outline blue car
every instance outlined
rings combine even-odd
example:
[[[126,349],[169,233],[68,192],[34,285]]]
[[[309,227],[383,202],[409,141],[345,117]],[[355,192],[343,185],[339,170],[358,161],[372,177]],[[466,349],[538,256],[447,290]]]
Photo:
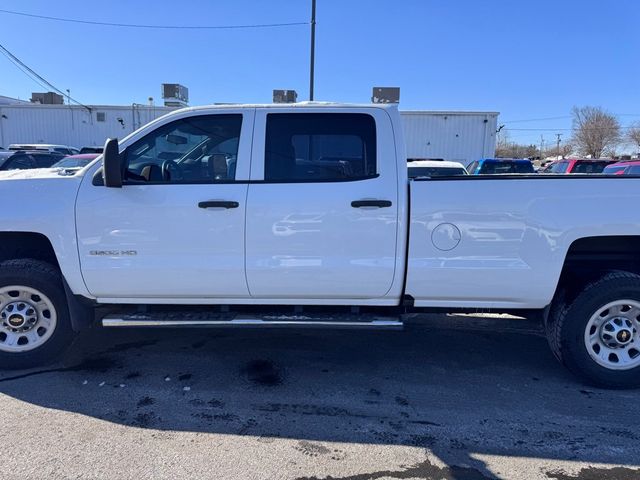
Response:
[[[527,159],[488,158],[490,159],[482,159],[471,163],[467,166],[467,170],[470,175],[493,174],[532,174],[536,172],[531,161]]]

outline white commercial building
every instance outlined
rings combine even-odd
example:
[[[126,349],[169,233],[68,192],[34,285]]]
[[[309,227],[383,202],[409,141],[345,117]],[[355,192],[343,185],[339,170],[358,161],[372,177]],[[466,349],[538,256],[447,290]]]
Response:
[[[495,153],[498,112],[427,111],[401,111],[403,121],[407,155],[408,159],[440,159],[460,162],[465,166],[475,160],[494,157]]]
[[[44,105],[10,99],[3,97],[0,103],[0,147],[6,148],[13,143],[42,143],[67,145],[77,147],[103,145],[107,137],[122,138],[154,119],[172,110],[168,107],[133,104],[129,106],[115,106],[93,105],[86,107],[75,105]],[[495,151],[497,120],[498,112],[447,112],[425,111],[401,111],[408,159],[440,159],[458,161],[465,165],[474,160],[493,156]]]
[[[13,143],[36,143],[59,144],[77,147],[90,146],[102,146],[107,138],[122,138],[142,126],[174,109],[174,108],[134,104],[130,106],[113,106],[93,105],[86,107],[75,105],[44,105],[22,102],[24,103],[0,104],[0,146],[6,148]]]

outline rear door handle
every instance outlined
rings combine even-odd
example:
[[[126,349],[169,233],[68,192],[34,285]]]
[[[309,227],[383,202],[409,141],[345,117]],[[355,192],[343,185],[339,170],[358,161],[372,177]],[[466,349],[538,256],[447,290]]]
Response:
[[[357,200],[351,202],[351,207],[355,208],[371,207],[382,208],[392,207],[392,202],[387,200]]]
[[[198,207],[203,209],[212,208],[221,208],[230,209],[239,207],[239,203],[235,201],[221,201],[203,201],[198,203]]]

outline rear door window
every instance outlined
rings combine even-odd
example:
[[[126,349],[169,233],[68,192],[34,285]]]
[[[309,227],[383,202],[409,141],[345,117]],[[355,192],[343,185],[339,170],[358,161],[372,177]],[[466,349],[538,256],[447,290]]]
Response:
[[[523,174],[534,173],[534,169],[532,164],[527,162],[513,162],[513,169],[514,173],[519,173]]]
[[[372,116],[365,114],[306,113],[277,113],[267,115],[264,177],[266,181],[303,182],[326,181],[348,181],[370,178],[376,175],[376,130],[375,121]]]
[[[608,164],[608,162],[593,162],[577,162],[572,171],[572,173],[594,174],[601,173]]]

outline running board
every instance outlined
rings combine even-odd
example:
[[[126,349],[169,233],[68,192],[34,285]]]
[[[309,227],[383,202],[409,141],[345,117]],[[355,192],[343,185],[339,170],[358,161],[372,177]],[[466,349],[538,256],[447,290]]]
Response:
[[[399,317],[388,317],[373,315],[357,314],[347,314],[325,315],[303,314],[245,315],[229,313],[202,313],[180,312],[156,312],[152,313],[118,314],[107,315],[102,320],[102,326],[107,327],[236,327],[324,328],[329,329],[335,328],[358,329],[402,329],[403,323]]]

